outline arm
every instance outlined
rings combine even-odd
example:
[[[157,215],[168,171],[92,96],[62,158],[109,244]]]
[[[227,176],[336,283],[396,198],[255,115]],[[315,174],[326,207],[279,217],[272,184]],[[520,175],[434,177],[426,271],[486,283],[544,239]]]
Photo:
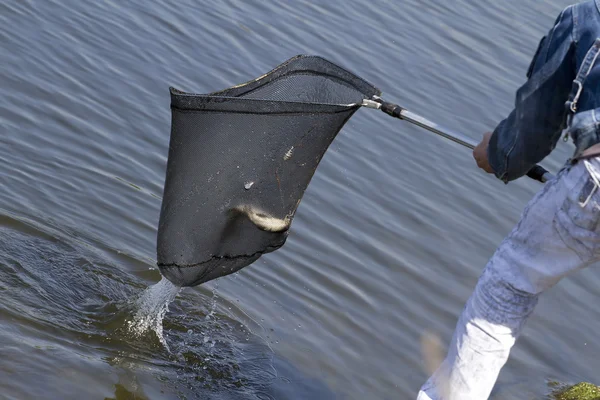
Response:
[[[527,73],[528,80],[516,93],[515,108],[506,119],[499,124],[489,139],[487,154],[489,165],[497,177],[506,183],[522,176],[537,163],[547,156],[554,148],[565,125],[566,117],[565,104],[575,76],[575,39],[572,6],[561,13],[554,26],[540,44]]]

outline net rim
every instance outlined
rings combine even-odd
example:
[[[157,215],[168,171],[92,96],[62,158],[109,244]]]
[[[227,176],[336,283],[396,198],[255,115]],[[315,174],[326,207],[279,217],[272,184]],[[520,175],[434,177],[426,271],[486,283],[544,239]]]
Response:
[[[182,111],[197,112],[207,111],[258,114],[304,113],[338,113],[360,108],[362,103],[339,104],[310,102],[286,101],[277,100],[253,99],[228,96],[216,96],[209,94],[201,94],[187,93],[170,86],[171,100],[171,108]]]
[[[345,104],[337,103],[310,102],[248,98],[243,97],[264,86],[291,75],[302,74],[310,74],[327,77],[361,93],[363,99],[370,99],[374,96],[381,96],[381,91],[370,83],[341,67],[319,56],[305,55],[297,55],[280,64],[272,70],[252,80],[223,90],[205,94],[189,93],[170,86],[171,102],[171,108],[186,111],[215,111],[262,114],[301,113],[338,113],[359,108],[363,102],[349,103]]]

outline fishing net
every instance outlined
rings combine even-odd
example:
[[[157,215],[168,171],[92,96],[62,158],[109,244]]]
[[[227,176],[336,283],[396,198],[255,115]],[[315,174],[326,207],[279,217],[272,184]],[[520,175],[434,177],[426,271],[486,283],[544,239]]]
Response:
[[[157,240],[157,261],[162,274],[178,286],[193,286],[232,273],[252,263],[263,254],[276,250],[284,244],[293,218],[304,192],[326,150],[345,123],[361,105],[363,99],[380,94],[379,90],[360,78],[320,57],[312,56],[296,56],[256,80],[211,94],[190,94],[171,88],[172,127],[165,184]]]

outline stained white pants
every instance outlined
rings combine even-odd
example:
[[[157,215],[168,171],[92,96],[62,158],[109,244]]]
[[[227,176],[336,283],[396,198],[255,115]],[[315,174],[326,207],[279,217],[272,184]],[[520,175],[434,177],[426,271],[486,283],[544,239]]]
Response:
[[[488,399],[500,371],[507,360],[510,351],[537,302],[540,293],[556,284],[560,279],[572,272],[584,268],[600,259],[600,190],[594,190],[595,169],[600,172],[600,158],[595,158],[564,169],[531,200],[525,209],[518,224],[501,244],[485,268],[459,319],[445,360],[434,374],[421,388],[417,400],[481,400]]]

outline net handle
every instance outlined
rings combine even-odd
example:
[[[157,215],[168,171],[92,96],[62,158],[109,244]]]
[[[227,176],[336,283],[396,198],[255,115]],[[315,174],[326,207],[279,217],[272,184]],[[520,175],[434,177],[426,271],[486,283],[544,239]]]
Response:
[[[405,109],[395,104],[384,101],[379,96],[375,96],[370,100],[364,99],[362,106],[378,109],[393,117],[409,122],[470,149],[474,149],[476,145],[472,140],[460,134],[447,129],[419,115]],[[530,178],[543,183],[546,182],[554,177],[551,173],[541,166],[537,165],[528,171],[526,175]]]

